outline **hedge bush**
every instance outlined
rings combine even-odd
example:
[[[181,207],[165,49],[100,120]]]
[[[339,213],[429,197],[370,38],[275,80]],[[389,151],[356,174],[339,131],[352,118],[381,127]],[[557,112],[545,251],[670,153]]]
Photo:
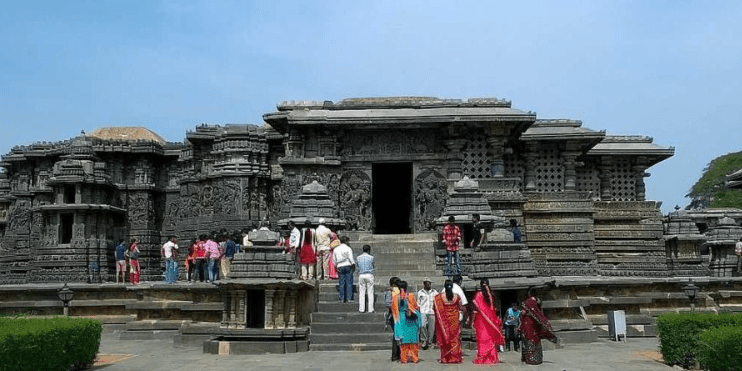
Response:
[[[34,370],[65,371],[70,370],[83,369],[94,362],[99,348],[102,330],[102,325],[100,321],[82,318],[56,317],[46,318],[0,317],[0,371],[11,370]]]
[[[679,365],[685,368],[690,368],[695,365],[697,354],[702,345],[699,335],[709,329],[726,326],[742,327],[742,315],[729,313],[718,314],[714,313],[668,313],[659,316],[657,320],[657,327],[660,343],[660,350],[666,363],[670,365]]]
[[[738,326],[723,326],[702,332],[699,337],[701,344],[697,354],[698,359],[700,364],[711,371],[742,371],[742,363],[739,358],[742,354],[742,327]]]

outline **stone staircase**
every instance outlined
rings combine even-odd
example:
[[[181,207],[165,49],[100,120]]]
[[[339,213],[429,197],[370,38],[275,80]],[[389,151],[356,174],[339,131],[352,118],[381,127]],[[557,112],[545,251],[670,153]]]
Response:
[[[389,279],[394,275],[408,282],[410,292],[415,292],[422,287],[423,277],[429,277],[435,287],[442,287],[444,281],[443,272],[436,269],[434,249],[435,233],[403,235],[366,235],[352,236],[351,246],[355,256],[362,254],[362,246],[367,244],[371,246],[371,253],[376,259],[374,313],[358,313],[357,272],[354,278],[355,293],[353,302],[338,303],[337,281],[319,281],[319,298],[316,311],[311,315],[310,345],[309,349],[315,351],[353,350],[357,351],[378,350],[390,350],[392,336],[391,329],[384,330],[384,315],[387,310],[383,303],[384,294],[388,288]]]

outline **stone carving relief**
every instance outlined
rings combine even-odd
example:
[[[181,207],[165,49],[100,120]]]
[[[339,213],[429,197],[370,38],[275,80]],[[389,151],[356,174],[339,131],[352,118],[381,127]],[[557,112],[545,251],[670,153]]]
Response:
[[[147,222],[154,219],[155,214],[153,204],[146,193],[139,192],[129,196],[128,216],[132,226],[137,227],[142,227],[146,226]]]
[[[166,208],[165,219],[165,225],[172,227],[176,227],[178,222],[182,218],[181,211],[181,201],[179,197],[171,200]]]
[[[410,133],[399,131],[381,131],[377,132],[371,132],[366,135],[353,135],[342,137],[342,148],[340,152],[341,156],[382,154],[387,155],[398,155],[427,154],[435,152],[435,136],[433,132],[422,132]]]
[[[31,219],[31,211],[30,207],[31,205],[30,201],[22,200],[18,200],[12,208],[11,206],[10,213],[8,230],[13,232],[20,233],[28,232],[29,230]]]
[[[432,230],[435,224],[434,222],[436,218],[440,217],[445,207],[448,198],[446,180],[444,176],[437,172],[432,170],[426,170],[417,177],[415,181],[415,198],[416,202],[415,219],[415,229],[419,231],[426,230]]]
[[[341,217],[345,219],[348,229],[353,230],[370,230],[372,217],[371,204],[371,179],[367,174],[359,170],[351,170],[342,174],[340,181],[340,201]]]

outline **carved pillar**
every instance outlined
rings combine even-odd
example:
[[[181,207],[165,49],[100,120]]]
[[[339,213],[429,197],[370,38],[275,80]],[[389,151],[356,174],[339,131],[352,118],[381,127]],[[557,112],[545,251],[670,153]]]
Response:
[[[498,136],[492,136],[487,138],[489,153],[491,157],[491,173],[493,177],[504,177],[504,161],[503,157],[505,150],[505,138]]]
[[[646,164],[646,157],[640,157],[636,159],[636,163],[632,166],[632,170],[635,176],[635,201],[645,201],[646,195],[646,189],[644,179],[648,175],[646,172],[647,167]]]
[[[274,313],[273,302],[275,290],[269,289],[265,289],[265,314],[264,329],[274,329],[274,322],[273,315]]]
[[[331,131],[327,130],[328,131],[323,131],[320,135],[318,139],[319,143],[319,152],[320,156],[336,156],[336,137]]]
[[[564,186],[564,190],[568,191],[572,191],[576,189],[576,159],[580,152],[572,151],[565,151],[562,155],[564,163],[565,173]]]
[[[280,289],[276,291],[276,306],[274,307],[275,319],[274,324],[275,322],[275,328],[282,329],[286,328],[285,317],[285,305],[286,289]]]
[[[597,167],[600,171],[600,175],[601,201],[612,201],[612,157],[608,156],[601,156],[601,164]]]
[[[232,300],[231,299],[231,291],[225,288],[221,288],[221,292],[223,303],[222,315],[222,319],[220,325],[221,328],[225,328],[229,327],[229,319],[230,317]]]
[[[295,329],[297,324],[296,319],[298,292],[296,289],[289,289],[287,298],[288,302],[287,308],[288,307],[287,313],[288,317],[286,322],[287,324],[287,328],[291,329]]]
[[[533,192],[537,191],[535,170],[536,162],[538,155],[537,151],[538,147],[537,143],[529,142],[526,148],[525,159],[525,191],[529,192]]]
[[[247,293],[244,289],[242,290],[238,290],[237,293],[238,308],[237,309],[237,329],[243,329],[247,327],[247,319],[246,315],[247,301]]]
[[[238,308],[240,304],[239,295],[239,290],[230,290],[230,302],[229,311],[228,328],[235,328],[239,326],[238,317],[239,319],[238,312]]]
[[[304,150],[303,146],[304,140],[304,136],[299,131],[295,129],[291,129],[290,133],[288,137],[286,148],[286,157],[304,157]]]
[[[447,176],[449,180],[460,180],[462,176],[462,168],[463,154],[461,151],[466,142],[464,139],[450,139],[443,142],[444,146],[448,149],[447,162],[448,172]]]

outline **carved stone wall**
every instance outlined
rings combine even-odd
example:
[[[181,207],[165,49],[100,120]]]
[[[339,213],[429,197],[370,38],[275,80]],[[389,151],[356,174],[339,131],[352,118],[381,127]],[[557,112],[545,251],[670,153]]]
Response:
[[[544,146],[535,158],[535,179],[536,191],[541,192],[558,192],[563,190],[564,182],[564,168],[559,150],[554,146]]]
[[[665,245],[663,236],[664,232],[661,213],[657,202],[607,201],[595,202],[595,247],[598,259],[599,273],[605,276],[629,276],[664,277],[669,275]]]
[[[486,135],[482,134],[470,136],[462,151],[464,157],[462,164],[463,175],[473,179],[486,179],[492,177],[492,161],[488,151],[488,144]]]
[[[636,199],[636,178],[632,170],[630,158],[617,158],[613,160],[613,168],[611,174],[611,184],[612,196],[611,200],[616,201],[632,201]]]
[[[565,192],[563,193],[526,193],[528,200],[524,207],[524,219],[525,227],[523,240],[528,243],[532,258],[540,275],[593,275],[597,273],[597,258],[594,246],[594,237],[592,213],[592,203],[587,192]]]
[[[371,186],[371,178],[363,171],[355,169],[344,172],[340,180],[340,186],[339,190],[340,200],[340,217],[345,219],[348,229],[353,230],[367,231],[371,230],[372,219]]]
[[[446,204],[448,197],[446,178],[441,174],[433,170],[426,170],[419,174],[415,179],[415,200],[416,208],[414,212],[415,216],[415,231],[432,230],[435,226],[435,219],[441,216]]]

